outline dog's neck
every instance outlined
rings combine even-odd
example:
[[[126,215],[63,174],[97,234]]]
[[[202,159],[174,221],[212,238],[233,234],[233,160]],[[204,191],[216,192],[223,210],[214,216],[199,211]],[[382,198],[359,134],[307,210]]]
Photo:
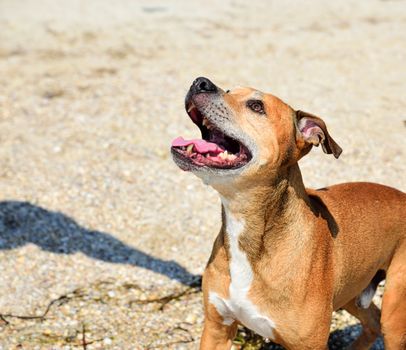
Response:
[[[298,229],[304,221],[304,213],[310,208],[310,201],[305,189],[298,164],[294,164],[270,182],[258,182],[235,192],[231,191],[222,191],[221,195],[223,210],[223,224],[222,231],[232,235],[233,225],[238,222],[240,230],[238,239],[242,249],[245,250],[248,256],[258,256],[264,248],[264,244],[265,236],[269,246],[282,239],[287,238],[289,235],[298,233]]]

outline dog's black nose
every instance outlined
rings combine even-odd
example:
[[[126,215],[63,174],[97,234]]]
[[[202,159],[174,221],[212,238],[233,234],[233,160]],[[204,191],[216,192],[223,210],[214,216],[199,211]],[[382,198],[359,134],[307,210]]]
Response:
[[[191,90],[195,93],[211,92],[214,93],[218,91],[216,85],[213,83],[208,79],[204,77],[199,77],[192,83]]]

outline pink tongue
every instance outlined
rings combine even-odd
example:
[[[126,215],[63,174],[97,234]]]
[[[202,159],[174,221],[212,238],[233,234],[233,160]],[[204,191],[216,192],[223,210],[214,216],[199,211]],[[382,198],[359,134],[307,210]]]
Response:
[[[199,153],[219,153],[224,152],[224,149],[223,149],[216,144],[201,139],[185,140],[184,141],[183,137],[178,137],[172,141],[172,146],[175,147],[181,147],[188,146],[192,144],[194,145],[194,150],[198,152]]]

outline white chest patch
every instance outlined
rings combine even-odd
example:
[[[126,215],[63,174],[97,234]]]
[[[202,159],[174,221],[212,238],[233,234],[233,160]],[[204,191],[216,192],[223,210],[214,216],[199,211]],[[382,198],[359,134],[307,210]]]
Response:
[[[238,239],[244,228],[244,221],[236,219],[227,209],[225,204],[226,220],[226,231],[228,235],[230,243],[230,253],[231,257],[230,266],[231,282],[229,288],[230,297],[228,299],[222,298],[215,292],[209,292],[209,301],[215,306],[217,311],[223,318],[223,324],[230,325],[235,320],[237,320],[250,329],[262,336],[268,338],[273,339],[273,329],[275,329],[275,324],[268,316],[261,314],[257,308],[248,297],[248,292],[250,289],[253,279],[253,271],[245,253],[239,249]]]

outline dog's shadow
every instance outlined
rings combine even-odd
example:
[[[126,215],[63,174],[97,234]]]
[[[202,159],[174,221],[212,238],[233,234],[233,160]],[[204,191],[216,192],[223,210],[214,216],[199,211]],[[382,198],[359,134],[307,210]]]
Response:
[[[354,326],[349,326],[344,329],[335,331],[330,334],[329,341],[329,350],[337,350],[346,349],[360,334],[363,328],[359,325],[352,325]],[[384,350],[383,338],[379,337],[374,344],[369,350]]]
[[[17,248],[32,242],[43,250],[59,254],[73,254],[79,251],[91,258],[111,263],[127,264],[144,268],[166,276],[187,285],[198,285],[201,276],[192,274],[185,268],[173,260],[164,260],[146,253],[139,249],[129,246],[118,239],[107,233],[87,229],[76,223],[73,219],[62,213],[48,210],[27,202],[17,201],[1,201],[0,206],[0,250],[8,250]]]
[[[352,325],[354,326],[349,326],[341,330],[337,330],[331,333],[329,337],[328,346],[329,350],[344,350],[360,335],[362,328],[360,325]],[[374,344],[369,350],[385,350],[382,337],[379,337]],[[272,343],[268,343],[260,349],[265,350],[284,350],[284,348],[278,345]]]

